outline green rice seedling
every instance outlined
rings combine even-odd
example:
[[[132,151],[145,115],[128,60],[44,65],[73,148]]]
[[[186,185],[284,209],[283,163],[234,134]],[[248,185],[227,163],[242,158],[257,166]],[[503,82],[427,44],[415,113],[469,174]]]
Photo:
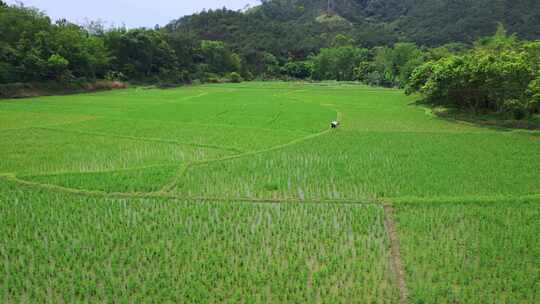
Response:
[[[411,197],[486,196],[522,195],[537,194],[539,187],[540,162],[536,161],[540,155],[540,142],[525,135],[500,133],[420,133],[388,132],[357,132],[338,130],[310,140],[281,149],[235,159],[193,166],[181,180],[176,188],[176,193],[215,196],[220,195],[232,198],[246,197],[259,198],[271,197],[317,199],[361,199],[375,196],[388,198]],[[267,190],[266,184],[277,185],[277,189]]]
[[[15,111],[0,111],[0,132],[12,131],[31,127],[50,126],[85,121],[95,119],[91,116],[77,115],[70,115],[46,113],[39,113]]]
[[[3,143],[0,147],[2,158],[0,165],[0,172],[16,173],[23,174],[34,173],[91,172],[124,169],[136,167],[168,164],[169,165],[180,164],[188,161],[201,159],[212,158],[230,154],[232,152],[166,143],[90,135],[68,132],[38,129],[30,129],[10,132],[1,132],[0,137]]]
[[[21,127],[35,127],[31,129],[0,132],[0,137],[5,144],[0,149],[3,157],[0,172],[22,175],[110,171],[159,165],[177,165],[179,175],[171,177],[173,193],[198,196],[214,196],[226,198],[253,198],[336,199],[359,200],[374,196],[390,198],[507,195],[534,195],[540,186],[538,182],[540,144],[534,132],[507,132],[445,121],[427,113],[425,109],[414,104],[415,98],[405,96],[398,90],[376,89],[357,85],[329,83],[324,85],[298,84],[273,82],[205,86],[164,90],[145,90],[137,89],[81,95],[27,99],[15,102],[0,102],[0,113],[17,113],[6,126],[17,128],[16,119],[21,118]],[[329,122],[337,118],[343,123],[341,129],[328,133]],[[39,115],[43,115],[45,129],[36,128]],[[53,178],[44,182],[56,183],[58,179]],[[181,170],[189,164],[189,171]]]
[[[282,130],[265,128],[233,126],[225,124],[207,124],[200,122],[167,122],[156,120],[146,120],[142,122],[136,119],[107,119],[104,118],[53,127],[53,129],[68,130],[74,130],[87,134],[99,134],[105,136],[124,136],[129,138],[150,139],[199,147],[205,147],[226,150],[236,153],[261,150],[292,141],[300,137],[310,134],[306,132]]]
[[[192,203],[170,200],[116,199],[94,198],[57,193],[34,191],[6,182],[0,182],[0,298],[4,302],[111,302],[201,302],[224,303],[312,302],[325,301],[355,303],[396,303],[397,294],[389,264],[389,245],[384,227],[382,210],[378,206],[293,204],[209,203]]]
[[[166,90],[137,88],[99,93],[34,98],[0,102],[0,302],[102,302],[289,303],[397,303],[400,299],[394,266],[390,267],[390,245],[384,225],[385,213],[379,205],[359,205],[358,202],[396,201],[395,217],[410,299],[414,303],[536,303],[538,288],[538,204],[531,202],[540,196],[540,132],[493,129],[441,119],[398,90],[372,88],[350,83],[301,83],[255,82],[236,84],[197,86]],[[338,119],[341,128],[330,130],[329,122]]]
[[[172,165],[162,166],[161,165],[137,169],[129,169],[113,171],[68,173],[21,176],[18,177],[22,180],[44,185],[50,185],[81,190],[100,191],[110,193],[147,193],[159,191],[172,180],[179,170],[177,165]]]
[[[128,113],[130,118],[145,120],[149,119],[170,122],[199,123],[235,126],[242,127],[280,129],[292,131],[317,132],[326,128],[328,122],[336,117],[335,111],[316,104],[307,107],[296,104],[292,101],[265,90],[245,90],[217,91],[210,90],[209,94],[200,98],[186,102],[156,104],[150,110],[144,109]]]
[[[396,208],[397,220],[402,252],[412,303],[538,303],[540,299],[540,256],[540,242],[538,238],[540,231],[540,200],[511,200],[485,203],[421,203],[399,204]]]
[[[174,90],[145,90],[136,88],[131,89],[71,95],[67,96],[51,96],[23,99],[19,99],[15,101],[3,100],[0,104],[0,111],[15,111],[29,113],[44,113],[70,115],[81,115],[97,117],[123,117],[130,112],[153,107],[157,105],[166,103],[188,101],[203,96],[204,92],[197,88],[185,88]]]

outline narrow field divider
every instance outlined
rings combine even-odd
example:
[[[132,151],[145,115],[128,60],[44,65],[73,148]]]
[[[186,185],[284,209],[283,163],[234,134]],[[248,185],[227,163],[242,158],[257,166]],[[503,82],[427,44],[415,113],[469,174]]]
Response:
[[[237,159],[265,153],[283,149],[308,140],[313,139],[326,134],[330,133],[332,131],[329,129],[322,132],[317,133],[306,136],[292,141],[285,144],[279,145],[266,149],[249,152],[244,153],[236,155],[228,156],[220,158],[208,160],[198,161],[194,162],[192,166],[197,166],[226,161]]]
[[[457,196],[453,197],[451,196],[429,197],[407,197],[385,198],[386,199],[392,201],[395,205],[400,204],[429,204],[433,205],[440,204],[446,204],[453,203],[457,204],[470,203],[487,203],[487,204],[496,202],[516,200],[538,200],[540,203],[540,193],[530,193],[532,194],[518,195],[503,195],[481,196]]]
[[[188,164],[180,170],[179,174],[169,183],[158,192],[163,193],[167,193],[173,190],[180,178],[184,177],[188,172],[193,167],[206,165],[219,162],[223,162],[237,159],[252,156],[282,149],[311,139],[316,138],[329,133],[333,130],[328,129],[327,130],[294,140],[288,143],[257,151],[248,152],[240,154],[214,159],[199,161],[192,162]]]
[[[48,184],[38,183],[20,179],[13,174],[0,174],[0,179],[31,188],[35,188],[64,193],[69,194],[86,196],[125,199],[140,199],[145,198],[152,199],[172,199],[190,202],[209,202],[222,203],[227,202],[250,203],[285,204],[325,204],[348,205],[375,205],[380,206],[379,202],[373,199],[355,200],[330,199],[310,200],[304,200],[291,198],[281,199],[274,199],[252,198],[243,197],[239,198],[229,197],[189,197],[159,192],[155,192],[111,193],[102,191],[71,188]]]
[[[0,129],[0,132],[12,131],[16,131],[34,129],[38,129],[51,128],[69,125],[77,123],[79,123],[91,121],[99,119],[99,117],[94,116],[83,119],[55,124],[53,124],[34,126],[29,126],[25,127],[15,128]]]
[[[406,282],[405,277],[405,272],[403,268],[401,254],[400,243],[395,221],[394,218],[394,209],[392,204],[388,202],[380,202],[383,206],[384,213],[385,219],[385,227],[390,241],[391,259],[391,266],[395,276],[397,286],[399,290],[400,296],[400,304],[407,304],[409,299],[409,293]]]
[[[64,175],[73,175],[98,174],[117,173],[137,171],[160,168],[174,167],[178,165],[174,163],[169,163],[167,164],[160,164],[144,166],[124,168],[122,169],[117,169],[94,171],[69,171],[49,172],[45,172],[25,174],[18,176],[27,177],[53,176]]]
[[[134,136],[122,135],[111,134],[107,133],[93,132],[73,130],[58,129],[46,127],[35,127],[35,129],[39,129],[49,131],[70,133],[86,135],[95,136],[99,136],[117,138],[139,141],[148,142],[162,143],[169,144],[173,144],[181,146],[188,146],[200,148],[204,148],[228,151],[236,153],[241,153],[246,152],[237,148],[209,145],[200,144],[186,143],[174,140],[155,138],[138,137]]]

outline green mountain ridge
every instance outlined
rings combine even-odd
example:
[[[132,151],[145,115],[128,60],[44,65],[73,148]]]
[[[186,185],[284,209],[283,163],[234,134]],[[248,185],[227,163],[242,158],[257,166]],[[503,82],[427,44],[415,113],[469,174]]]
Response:
[[[328,44],[328,38],[340,33],[349,35],[362,45],[369,47],[384,44],[388,45],[400,41],[411,41],[421,45],[436,46],[451,42],[471,43],[480,37],[492,34],[496,29],[498,23],[503,23],[510,33],[516,33],[521,39],[540,39],[540,2],[532,0],[437,0],[313,0],[264,0],[260,5],[245,12],[225,10],[212,10],[181,18],[168,25],[168,29],[192,33],[200,38],[222,40],[238,48],[251,43],[251,38],[261,43],[277,44],[280,54],[289,52],[300,57],[305,56],[305,52],[297,52],[299,44],[309,51]],[[339,16],[343,22],[317,22],[326,14]]]

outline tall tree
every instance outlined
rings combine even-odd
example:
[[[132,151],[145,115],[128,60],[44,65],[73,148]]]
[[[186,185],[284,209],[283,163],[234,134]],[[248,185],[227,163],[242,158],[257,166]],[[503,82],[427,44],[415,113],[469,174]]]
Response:
[[[128,77],[141,80],[157,77],[162,73],[169,73],[177,69],[176,58],[176,54],[164,38],[164,35],[158,31],[146,29],[137,29],[131,30],[117,29],[107,33],[105,37],[106,45],[111,51],[113,57],[112,62],[114,69],[123,73]]]

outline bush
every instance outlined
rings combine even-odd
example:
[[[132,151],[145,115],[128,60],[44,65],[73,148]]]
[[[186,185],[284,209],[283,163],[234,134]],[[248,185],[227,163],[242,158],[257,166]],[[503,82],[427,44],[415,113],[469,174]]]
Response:
[[[105,75],[105,79],[109,81],[123,81],[127,80],[127,78],[122,72],[118,71],[110,71]]]
[[[512,118],[518,120],[522,120],[528,117],[529,112],[528,111],[526,102],[523,102],[519,100],[513,99],[505,101],[504,106],[504,112],[509,114],[512,115]]]
[[[434,62],[429,61],[418,67],[413,71],[409,79],[406,89],[406,94],[409,95],[415,92],[422,92],[425,86],[432,75],[433,71],[435,65]]]
[[[239,74],[235,72],[231,72],[233,73],[230,73],[229,77],[228,77],[230,82],[235,83],[241,83],[243,80],[240,74]]]
[[[374,71],[367,74],[364,79],[363,82],[371,86],[384,86],[382,87],[390,86],[383,75],[378,71]]]
[[[247,70],[244,74],[244,80],[250,81],[254,79],[255,78],[252,72],[248,71]]]
[[[30,84],[26,83],[15,83],[11,84],[0,84],[0,98],[6,98],[19,97],[16,95],[19,95],[21,91],[22,92],[28,91],[32,87]],[[23,97],[25,96],[20,96]]]
[[[203,83],[220,83],[222,82],[220,78],[217,74],[211,73],[202,73],[196,78],[198,79]]]
[[[210,76],[208,77],[206,82],[214,84],[221,83],[221,79],[217,76]]]
[[[306,79],[310,77],[312,73],[312,66],[310,62],[304,61],[300,61],[296,62],[292,61],[289,61],[282,69],[282,73],[287,76],[296,79]]]
[[[69,61],[63,57],[57,54],[53,54],[48,58],[47,65],[49,77],[54,80],[64,80],[69,77],[70,72],[69,71]]]
[[[528,103],[528,107],[530,111],[532,114],[539,113],[540,113],[540,75],[538,75],[537,78],[529,83],[527,91]]]
[[[0,98],[18,98],[33,97],[47,95],[67,94],[71,93],[88,92],[125,88],[127,87],[125,83],[117,81],[110,81],[100,80],[102,81],[88,82],[60,82],[56,81],[36,83],[22,83],[0,84]]]

